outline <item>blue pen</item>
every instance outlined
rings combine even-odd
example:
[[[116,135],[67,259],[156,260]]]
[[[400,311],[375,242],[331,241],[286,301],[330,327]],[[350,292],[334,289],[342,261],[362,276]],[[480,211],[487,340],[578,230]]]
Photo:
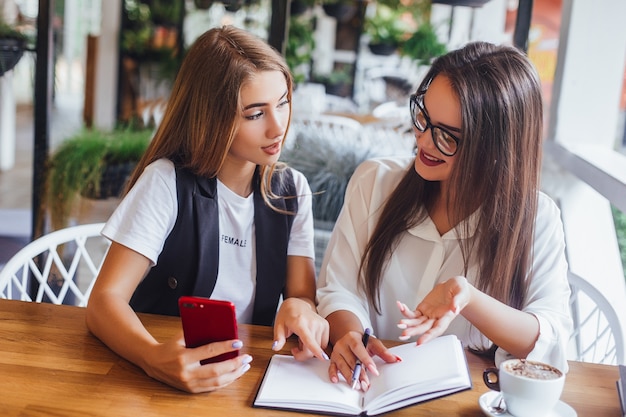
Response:
[[[358,383],[362,365],[361,361],[357,359],[357,360],[352,376],[352,389],[356,389]],[[367,346],[370,334],[371,334],[371,330],[368,328],[366,328],[362,338],[362,343],[365,348],[367,348]]]

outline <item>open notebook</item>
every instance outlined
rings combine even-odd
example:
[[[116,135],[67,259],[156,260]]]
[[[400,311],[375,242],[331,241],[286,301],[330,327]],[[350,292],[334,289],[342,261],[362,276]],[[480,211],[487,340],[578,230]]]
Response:
[[[379,376],[369,375],[371,387],[367,392],[353,390],[344,379],[336,384],[331,383],[328,376],[328,362],[313,359],[303,362],[296,361],[291,355],[274,355],[271,359],[253,405],[257,407],[292,410],[335,415],[362,415],[373,416],[434,398],[440,397],[471,388],[472,384],[463,347],[455,335],[442,336],[423,345],[418,346],[414,343],[408,343],[390,348],[392,353],[401,357],[401,362],[386,364],[376,357]]]

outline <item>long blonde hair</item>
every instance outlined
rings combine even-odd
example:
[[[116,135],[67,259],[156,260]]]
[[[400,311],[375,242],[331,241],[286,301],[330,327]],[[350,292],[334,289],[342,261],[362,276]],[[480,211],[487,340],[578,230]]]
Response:
[[[264,71],[278,71],[284,74],[287,84],[287,97],[291,106],[293,84],[291,74],[282,56],[263,40],[244,30],[229,26],[208,30],[196,40],[185,56],[173,86],[164,116],[150,144],[130,178],[126,190],[133,186],[147,165],[161,158],[168,158],[178,167],[187,169],[196,175],[211,178],[215,177],[223,165],[238,128],[238,117],[242,111],[240,97],[241,88],[254,74]],[[260,167],[261,192],[266,203],[273,207],[269,200],[272,196],[270,185],[274,170],[283,166],[279,164]]]

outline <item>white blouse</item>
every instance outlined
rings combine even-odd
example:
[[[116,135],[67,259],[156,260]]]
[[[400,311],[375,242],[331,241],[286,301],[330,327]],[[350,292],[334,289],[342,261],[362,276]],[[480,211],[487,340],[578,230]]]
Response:
[[[404,233],[383,272],[380,296],[382,314],[378,315],[368,303],[366,296],[357,283],[359,263],[366,244],[374,229],[385,201],[397,185],[409,166],[413,166],[414,157],[380,158],[367,161],[357,168],[347,188],[344,206],[336,224],[325,255],[318,283],[318,309],[323,318],[337,310],[348,310],[357,315],[363,326],[372,328],[377,338],[396,339],[400,334],[397,324],[402,317],[396,305],[396,300],[402,301],[410,308],[415,308],[429,291],[437,284],[457,275],[463,275],[463,261],[455,229],[440,236],[430,217]],[[570,292],[568,283],[563,230],[558,208],[547,195],[538,193],[538,209],[534,241],[532,270],[526,300],[522,310],[537,316],[541,334],[528,358],[546,362],[567,371],[566,350],[572,324],[568,301]],[[445,334],[456,334],[466,347],[488,348],[492,343],[477,330],[460,314],[451,323]],[[470,284],[476,283],[477,265],[472,260],[466,278]],[[496,354],[496,364],[509,357],[507,352],[499,348]]]

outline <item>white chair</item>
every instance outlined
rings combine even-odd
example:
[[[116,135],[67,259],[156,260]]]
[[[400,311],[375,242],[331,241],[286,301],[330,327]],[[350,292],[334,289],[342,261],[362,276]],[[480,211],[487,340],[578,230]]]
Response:
[[[334,143],[352,144],[361,142],[361,135],[363,127],[359,121],[344,116],[321,114],[294,114],[291,120],[291,124],[289,130],[289,135],[292,139],[288,141],[287,146],[292,146],[298,136],[301,135],[311,138],[316,138]]]
[[[571,353],[570,358],[578,361],[608,364],[624,364],[626,345],[617,313],[603,294],[580,276],[570,271],[568,277],[571,289],[570,304],[574,326],[574,330],[570,338]]]
[[[87,305],[88,299],[105,256],[110,244],[109,240],[99,235],[105,223],[94,223],[70,227],[49,233],[28,244],[12,257],[0,272],[0,298],[39,302],[49,302],[55,304],[70,304],[83,307]]]
[[[346,97],[342,97],[330,94],[325,94],[325,107],[324,111],[327,113],[335,113],[354,114],[358,114],[358,107],[355,102],[351,99]]]

